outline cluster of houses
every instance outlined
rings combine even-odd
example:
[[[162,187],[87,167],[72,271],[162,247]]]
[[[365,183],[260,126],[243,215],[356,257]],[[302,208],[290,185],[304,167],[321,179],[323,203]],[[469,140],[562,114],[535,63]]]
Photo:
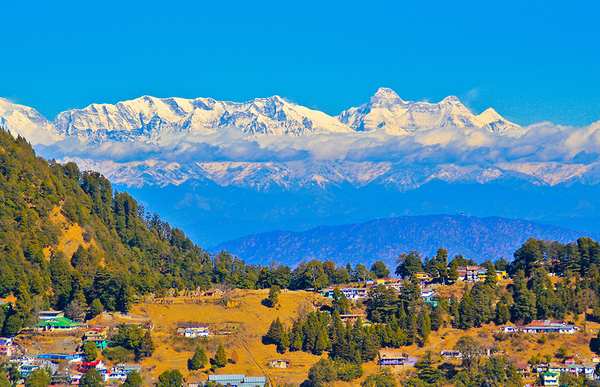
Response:
[[[343,287],[338,288],[344,295],[347,299],[355,301],[368,298],[369,289],[374,286],[382,285],[400,292],[403,286],[403,279],[397,278],[382,278],[380,279],[365,281],[365,286]],[[488,275],[486,268],[476,265],[457,267],[458,276],[457,281],[462,281],[471,283],[484,281]],[[437,306],[437,301],[435,295],[435,291],[432,287],[433,280],[429,273],[423,272],[413,273],[413,277],[418,280],[422,288],[422,296],[425,302],[433,306]],[[322,295],[329,298],[333,298],[335,287],[329,287],[321,291]],[[497,280],[503,280],[509,278],[506,271],[497,270],[494,274]]]
[[[477,265],[469,265],[465,266],[461,266],[457,267],[457,281],[462,282],[467,282],[472,283],[485,281],[488,275],[488,270],[484,267]],[[421,284],[430,284],[433,280],[430,274],[425,272],[418,272],[413,275]],[[508,279],[508,273],[503,270],[496,270],[493,274],[498,281]]]
[[[573,358],[569,358],[562,363],[554,363],[540,364],[532,366],[532,370],[540,375],[540,378],[544,386],[559,386],[558,381],[561,373],[571,373],[577,375],[581,375],[590,380],[595,380],[595,371],[596,363],[577,363]]]
[[[37,369],[47,369],[51,373],[53,385],[78,385],[81,378],[89,369],[96,369],[102,376],[105,382],[109,384],[122,383],[132,371],[141,371],[141,366],[136,364],[119,364],[109,368],[100,360],[89,362],[85,361],[85,356],[81,353],[49,353],[27,354],[27,349],[16,344],[14,338],[0,338],[0,357],[16,367],[23,381]],[[72,336],[83,330],[82,342],[92,342],[100,351],[108,347],[107,328],[103,327],[89,327],[73,321],[66,317],[62,311],[47,310],[38,312],[38,321],[30,330],[24,330],[40,334],[63,333]]]
[[[22,378],[26,379],[31,373],[40,368],[49,370],[52,377],[52,384],[68,385],[78,385],[80,380],[86,372],[92,369],[96,369],[102,376],[105,383],[117,383],[124,382],[129,374],[134,371],[141,372],[141,366],[136,364],[117,364],[116,366],[109,368],[100,360],[89,362],[85,361],[83,355],[78,353],[72,354],[45,353],[31,356],[25,356],[10,358],[9,363],[14,364],[19,372]]]
[[[336,288],[348,299],[354,301],[362,300],[368,298],[369,289],[376,284],[385,286],[400,292],[402,285],[402,279],[392,278],[390,279],[380,279],[367,284],[365,287],[346,287]],[[437,306],[438,303],[434,289],[425,285],[421,290],[421,296],[425,303],[429,304],[434,307]],[[335,288],[330,287],[322,290],[321,293],[324,297],[334,299],[334,292]]]

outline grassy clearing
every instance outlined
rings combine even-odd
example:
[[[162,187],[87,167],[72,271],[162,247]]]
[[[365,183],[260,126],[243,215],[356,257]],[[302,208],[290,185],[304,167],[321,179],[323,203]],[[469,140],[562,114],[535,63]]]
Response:
[[[229,357],[234,359],[235,363],[218,370],[218,373],[243,373],[249,375],[266,375],[275,384],[292,383],[299,383],[305,380],[308,370],[319,357],[303,352],[294,352],[281,355],[276,352],[274,346],[264,346],[260,340],[272,321],[278,317],[284,322],[288,324],[302,312],[313,308],[324,300],[317,294],[306,292],[283,291],[280,296],[280,305],[276,308],[267,308],[260,303],[267,296],[268,290],[247,291],[235,290],[231,296],[233,307],[228,307],[217,301],[194,304],[182,304],[176,303],[167,305],[153,304],[136,304],[131,313],[151,319],[155,327],[152,333],[156,348],[154,355],[143,362],[143,366],[148,369],[154,378],[166,369],[175,368],[182,370],[189,381],[206,379],[206,371],[187,372],[187,361],[192,355],[194,348],[198,345],[204,346],[211,357],[219,343],[224,344]],[[186,322],[206,323],[215,328],[237,327],[232,335],[212,337],[206,341],[197,339],[191,340],[180,338],[175,335],[177,324]],[[271,360],[281,358],[292,361],[289,369],[270,369],[267,364]]]
[[[289,352],[282,355],[277,353],[274,346],[264,346],[260,338],[266,332],[271,321],[278,317],[288,325],[299,315],[326,302],[322,297],[314,293],[299,291],[282,291],[278,308],[267,308],[260,303],[268,294],[268,290],[235,290],[230,295],[229,307],[214,297],[196,297],[194,303],[189,299],[184,303],[182,298],[173,299],[174,303],[166,304],[140,303],[134,306],[132,312],[137,320],[150,319],[154,325],[152,333],[156,348],[154,355],[142,363],[148,375],[155,378],[166,369],[175,368],[181,370],[188,381],[205,380],[208,370],[187,372],[187,362],[197,345],[204,346],[209,356],[213,355],[219,343],[223,343],[229,356],[236,362],[218,370],[217,373],[243,373],[249,375],[265,375],[276,385],[287,383],[297,385],[306,379],[309,368],[320,358],[304,352]],[[410,346],[400,349],[410,356],[420,357],[428,350],[436,354],[445,349],[453,349],[461,336],[473,336],[485,347],[496,348],[518,363],[526,362],[536,354],[553,355],[563,346],[573,355],[578,355],[578,361],[587,362],[594,356],[589,347],[589,341],[597,332],[600,327],[597,323],[585,323],[581,317],[577,324],[584,329],[575,335],[522,335],[499,337],[495,335],[500,328],[492,324],[467,330],[460,330],[446,327],[432,333],[428,342],[424,347]],[[212,337],[208,340],[180,338],[175,335],[177,324],[190,322],[209,324],[214,329],[233,328],[233,335]],[[292,361],[289,369],[270,369],[267,364],[270,360],[280,358]],[[374,361],[363,365],[365,376],[377,372],[378,367]],[[400,367],[394,371],[401,376],[415,371],[411,367]],[[336,382],[333,386],[342,387],[357,385],[355,381],[351,383]],[[126,321],[124,316],[111,316],[113,323]]]

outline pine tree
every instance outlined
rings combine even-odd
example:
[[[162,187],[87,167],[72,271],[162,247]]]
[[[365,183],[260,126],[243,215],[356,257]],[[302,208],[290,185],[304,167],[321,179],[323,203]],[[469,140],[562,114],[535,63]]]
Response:
[[[449,305],[449,313],[452,318],[452,323],[453,327],[458,327],[460,324],[460,307],[459,303],[454,295],[453,294],[450,298]]]
[[[50,384],[51,380],[51,376],[48,371],[44,368],[40,368],[35,370],[26,378],[25,383],[25,387],[46,387]]]
[[[434,307],[431,314],[431,329],[434,331],[438,331],[444,324],[444,313],[443,308],[439,305],[435,307]]]
[[[98,350],[94,342],[89,341],[85,341],[83,345],[83,352],[85,356],[86,361],[91,362],[91,361],[95,361],[98,356]]]
[[[431,321],[430,317],[429,308],[425,306],[422,306],[419,315],[418,321],[419,341],[419,346],[424,346],[427,342],[429,335],[431,331]]]
[[[284,327],[283,329],[280,338],[279,342],[277,345],[277,352],[281,353],[285,353],[288,349],[290,345],[290,340],[289,335],[286,329]]]
[[[203,348],[201,347],[197,347],[195,351],[193,356],[188,360],[188,369],[191,370],[196,370],[204,368],[207,362],[207,357],[205,352]]]
[[[135,352],[137,360],[146,357],[150,357],[152,354],[154,350],[154,344],[149,330],[146,330],[146,331],[141,341],[139,348],[137,348]]]
[[[507,296],[503,295],[497,303],[496,305],[495,322],[498,326],[506,323],[510,320],[510,304]]]
[[[277,306],[279,302],[278,298],[281,290],[279,286],[278,285],[274,285],[270,288],[268,296],[263,302],[264,305],[272,308]]]
[[[458,327],[463,329],[467,329],[475,326],[478,316],[479,312],[470,291],[467,291],[463,296],[460,302],[459,307],[459,318]]]
[[[379,345],[376,341],[376,339],[372,333],[369,332],[363,335],[361,353],[361,361],[364,362],[370,361],[376,358],[379,349]]]
[[[333,296],[332,309],[340,314],[348,314],[350,311],[350,302],[342,292],[336,287],[333,292]]]
[[[277,319],[272,322],[267,333],[263,338],[263,344],[274,344],[279,347],[281,343],[282,337],[284,333],[285,329],[278,317]]]
[[[330,348],[330,343],[326,327],[322,327],[318,330],[317,334],[314,348],[312,352],[317,355],[321,355],[322,353]]]
[[[292,329],[290,335],[290,351],[297,351],[302,350],[303,344],[303,331],[302,324],[300,320],[295,320],[292,326]]]
[[[219,344],[217,348],[217,350],[213,359],[213,365],[217,368],[221,368],[226,366],[227,362],[227,356],[223,345]]]
[[[418,378],[424,382],[428,384],[434,385],[440,379],[442,375],[438,369],[434,367],[431,351],[427,351],[423,357],[414,365],[417,370]]]
[[[173,370],[167,370],[160,374],[158,380],[157,387],[182,387],[184,382],[183,376],[179,370]]]
[[[527,323],[533,320],[536,316],[535,295],[527,287],[524,270],[519,271],[514,279],[513,294],[514,303],[511,309],[511,317],[512,321],[519,321]]]

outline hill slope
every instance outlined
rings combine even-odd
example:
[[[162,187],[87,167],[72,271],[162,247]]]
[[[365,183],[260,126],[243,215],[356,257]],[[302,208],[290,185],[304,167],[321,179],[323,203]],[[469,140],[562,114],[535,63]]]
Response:
[[[355,224],[317,227],[303,232],[291,232],[281,231],[256,234],[241,238],[218,245],[215,250],[226,249],[250,262],[270,262],[285,256],[285,263],[293,265],[311,258],[334,260],[338,263],[367,263],[377,259],[383,259],[392,267],[398,254],[410,250],[417,250],[426,255],[432,255],[438,247],[447,247],[451,254],[461,254],[479,261],[503,257],[510,258],[515,250],[529,237],[561,241],[571,241],[582,235],[578,232],[553,226],[539,224],[527,221],[493,217],[482,218],[463,216],[439,215],[429,216],[409,216],[381,219]]]
[[[126,311],[135,295],[166,288],[193,288],[209,285],[211,278],[212,262],[208,254],[191,242],[180,230],[172,228],[156,216],[148,217],[132,197],[125,193],[115,193],[107,179],[95,172],[80,172],[74,162],[62,165],[36,157],[31,145],[21,137],[15,139],[5,130],[0,130],[0,298],[12,294],[17,297],[17,308],[9,311],[9,317],[2,319],[4,333],[11,334],[30,322],[34,311],[44,308],[70,308],[72,317],[84,313],[91,302],[101,303],[104,309]]]

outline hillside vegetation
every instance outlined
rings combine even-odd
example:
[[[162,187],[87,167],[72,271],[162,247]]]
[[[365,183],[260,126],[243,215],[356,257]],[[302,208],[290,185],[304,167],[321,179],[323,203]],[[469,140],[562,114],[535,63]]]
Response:
[[[95,300],[99,300],[104,309],[126,311],[131,300],[135,295],[172,287],[181,288],[207,287],[211,280],[212,263],[208,254],[190,241],[180,230],[172,228],[156,216],[148,216],[132,197],[125,193],[114,193],[108,180],[96,172],[81,172],[73,162],[62,165],[37,158],[32,148],[22,137],[15,139],[5,131],[0,131],[0,267],[0,296],[15,295],[18,300],[17,304],[0,323],[4,325],[5,333],[13,333],[29,322],[33,310],[50,307],[83,311]]]

